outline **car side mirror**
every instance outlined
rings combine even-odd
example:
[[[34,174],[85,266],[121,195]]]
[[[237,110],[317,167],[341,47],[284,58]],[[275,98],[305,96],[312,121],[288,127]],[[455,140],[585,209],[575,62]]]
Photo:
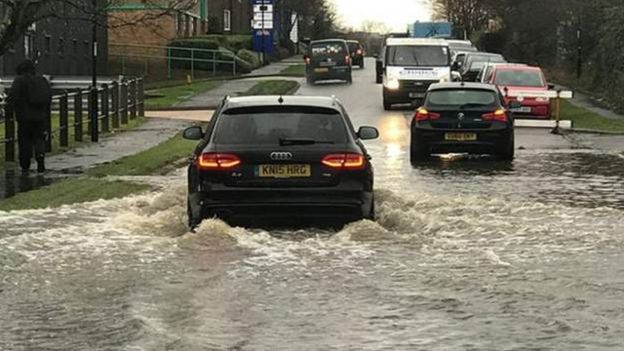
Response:
[[[204,136],[204,134],[201,127],[197,126],[186,128],[183,133],[183,138],[189,140],[201,140]]]
[[[522,107],[522,104],[520,102],[516,101],[511,101],[509,104],[509,108],[513,110],[514,109],[518,109]]]
[[[359,139],[364,140],[371,140],[376,139],[379,137],[379,133],[377,129],[373,127],[365,126],[361,126],[363,127],[360,127],[357,133]]]
[[[548,90],[555,90],[556,87],[555,84],[550,83],[546,86],[548,86]]]

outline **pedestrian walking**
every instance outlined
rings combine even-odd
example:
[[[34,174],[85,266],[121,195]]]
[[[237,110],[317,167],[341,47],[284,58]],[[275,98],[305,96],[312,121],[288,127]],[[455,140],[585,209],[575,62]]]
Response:
[[[8,96],[8,103],[15,114],[18,126],[19,162],[23,173],[29,173],[32,158],[34,157],[37,163],[37,173],[45,172],[45,158],[47,131],[47,125],[49,118],[52,95],[51,88],[46,78],[37,74],[35,64],[29,60],[25,60],[17,66],[17,76],[14,80]]]

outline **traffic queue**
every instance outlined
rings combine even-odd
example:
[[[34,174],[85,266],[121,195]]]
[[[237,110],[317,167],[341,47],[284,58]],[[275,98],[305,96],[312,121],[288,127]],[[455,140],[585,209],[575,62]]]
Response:
[[[231,223],[241,223],[252,226],[285,224],[340,225],[362,219],[375,220],[374,172],[371,157],[363,142],[379,137],[377,129],[371,126],[355,127],[344,105],[335,97],[271,96],[225,98],[206,128],[194,127],[185,130],[184,137],[198,142],[194,157],[188,167],[188,210],[189,226],[194,229],[206,218],[218,217]],[[540,90],[549,88],[542,71],[536,67],[508,63],[502,55],[479,52],[470,42],[435,39],[389,38],[377,59],[376,81],[382,83],[382,105],[386,111],[401,103],[416,107],[411,122],[410,161],[415,165],[426,161],[432,154],[457,153],[488,154],[507,161],[514,159],[514,119],[519,116],[549,118],[549,100],[523,98],[509,92],[516,89]],[[339,80],[351,85],[353,66],[364,67],[365,50],[359,43],[338,39],[312,41],[304,55],[308,85],[327,80]]]

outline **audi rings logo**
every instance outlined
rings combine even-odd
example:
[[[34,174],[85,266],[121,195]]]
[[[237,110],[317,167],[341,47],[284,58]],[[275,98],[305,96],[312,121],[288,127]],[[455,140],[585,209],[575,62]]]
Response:
[[[274,152],[270,154],[270,158],[275,161],[287,161],[292,159],[293,157],[292,153],[288,152]]]

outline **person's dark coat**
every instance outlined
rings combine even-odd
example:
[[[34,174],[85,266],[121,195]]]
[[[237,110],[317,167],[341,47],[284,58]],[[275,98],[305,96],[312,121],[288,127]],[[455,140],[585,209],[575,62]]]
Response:
[[[33,84],[33,80],[46,80],[41,76],[37,76],[35,70],[34,64],[28,60],[19,65],[17,71],[18,75],[14,80],[8,96],[8,104],[12,107],[18,122],[41,122],[43,123],[47,121],[51,101],[51,97],[49,85],[47,87],[47,91],[32,91],[38,87],[41,87],[41,84]],[[48,95],[50,101],[46,104],[41,104],[35,105],[30,103],[30,97],[43,94]]]

